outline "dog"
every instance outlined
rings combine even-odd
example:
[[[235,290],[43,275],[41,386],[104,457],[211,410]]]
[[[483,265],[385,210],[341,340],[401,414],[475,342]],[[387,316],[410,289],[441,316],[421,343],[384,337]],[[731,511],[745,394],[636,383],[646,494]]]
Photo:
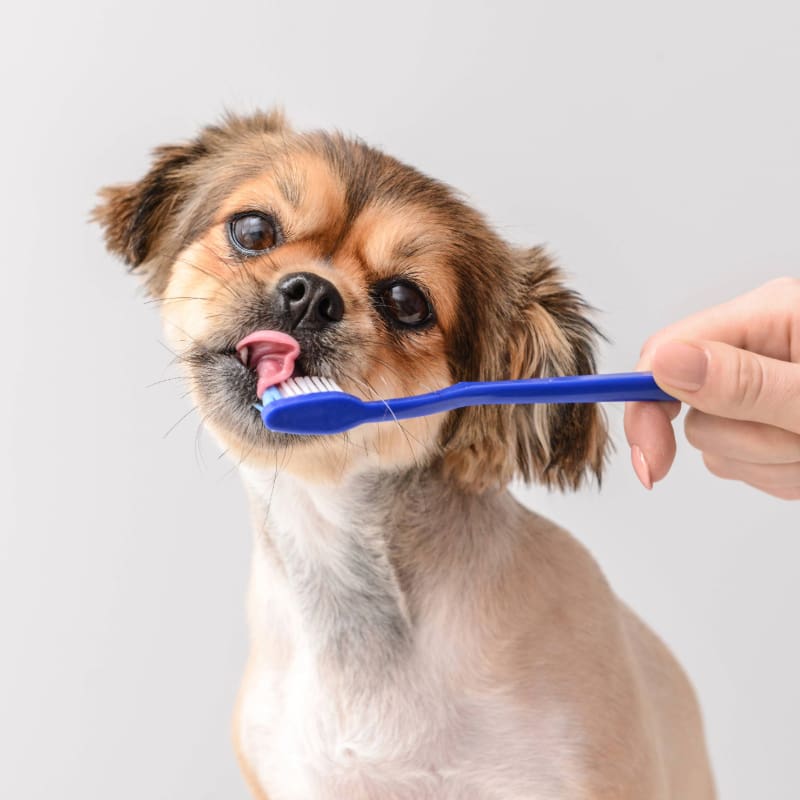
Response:
[[[105,188],[94,214],[111,252],[123,258],[159,303],[168,341],[178,357],[206,425],[239,466],[251,505],[254,536],[248,603],[251,649],[234,716],[234,740],[243,774],[254,797],[273,800],[480,800],[551,799],[706,800],[715,796],[700,714],[691,685],[665,646],[612,592],[591,556],[572,536],[513,500],[506,486],[513,477],[570,490],[602,475],[608,440],[603,413],[594,405],[480,406],[410,420],[361,426],[343,435],[301,436],[270,432],[253,406],[263,389],[291,376],[320,376],[365,399],[411,396],[467,380],[487,381],[593,372],[597,335],[588,308],[541,246],[525,250],[508,244],[454,190],[362,142],[337,133],[295,131],[278,111],[224,118],[185,143],[157,148],[149,172],[137,182]]]

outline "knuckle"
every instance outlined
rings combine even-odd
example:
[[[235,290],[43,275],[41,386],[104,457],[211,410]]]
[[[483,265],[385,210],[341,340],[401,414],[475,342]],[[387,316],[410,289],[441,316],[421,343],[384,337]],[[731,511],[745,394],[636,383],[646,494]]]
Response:
[[[641,348],[639,354],[640,360],[651,354],[654,350],[656,346],[662,339],[662,334],[658,333],[650,336],[644,343]]]
[[[766,377],[764,365],[760,358],[740,352],[737,359],[734,377],[734,389],[737,401],[745,411],[749,411],[758,405],[762,399],[766,386]]]
[[[800,278],[785,276],[771,281],[755,291],[761,293],[760,302],[769,305],[765,306],[777,317],[783,317],[787,320],[798,320],[798,310],[800,306]]]

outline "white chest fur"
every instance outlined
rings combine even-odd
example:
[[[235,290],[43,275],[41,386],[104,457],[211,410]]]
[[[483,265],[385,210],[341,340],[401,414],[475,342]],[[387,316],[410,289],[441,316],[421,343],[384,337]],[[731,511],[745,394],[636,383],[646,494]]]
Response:
[[[570,750],[552,746],[562,738],[566,720],[563,708],[541,708],[535,716],[517,702],[493,690],[465,690],[462,675],[453,669],[450,647],[455,637],[436,614],[412,623],[382,537],[362,517],[354,529],[342,492],[315,492],[313,498],[297,481],[251,474],[244,475],[253,500],[256,535],[249,601],[252,654],[243,688],[239,718],[239,734],[244,755],[271,800],[421,800],[570,797],[561,784],[561,775],[577,775]],[[460,645],[469,650],[470,630],[459,634]],[[541,763],[534,742],[548,755]]]

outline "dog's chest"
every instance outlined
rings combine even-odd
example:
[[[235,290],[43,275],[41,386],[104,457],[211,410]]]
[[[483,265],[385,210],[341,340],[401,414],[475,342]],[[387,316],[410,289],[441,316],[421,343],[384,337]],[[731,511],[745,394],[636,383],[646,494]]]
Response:
[[[515,735],[511,736],[501,697],[477,704],[463,701],[440,687],[425,698],[410,683],[388,686],[368,704],[347,706],[333,702],[318,682],[312,668],[298,660],[282,675],[263,674],[251,683],[243,701],[241,738],[245,756],[269,800],[514,800],[563,800],[584,795],[574,791],[580,771],[563,739],[558,747],[552,718],[527,714],[524,727],[517,718]],[[569,788],[563,784],[563,775],[573,776]]]
[[[412,798],[441,797],[447,775],[433,765],[438,760],[431,749],[433,744],[425,732],[426,722],[422,714],[415,724],[409,717],[415,715],[406,692],[385,690],[373,704],[344,704],[331,698],[320,686],[312,668],[296,662],[289,673],[271,678],[267,676],[252,683],[243,701],[242,716],[242,748],[271,800],[297,798],[326,800],[336,798]],[[394,709],[404,710],[400,715]]]
[[[569,750],[552,744],[563,740],[560,720],[547,711],[534,716],[485,678],[455,679],[452,665],[475,662],[477,672],[485,670],[483,658],[471,645],[473,625],[462,624],[464,634],[454,638],[445,614],[430,613],[411,622],[390,561],[370,527],[329,523],[336,513],[316,514],[277,488],[273,499],[269,541],[257,539],[248,608],[254,649],[242,693],[238,725],[242,756],[270,800],[470,800],[567,798],[575,795],[553,790],[565,768],[561,756]]]
[[[241,746],[245,757],[270,799],[411,798],[442,797],[443,773],[432,765],[440,762],[433,750],[445,744],[440,730],[449,728],[434,697],[420,689],[422,664],[382,663],[387,644],[386,633],[370,633],[373,626],[383,628],[392,621],[373,607],[368,615],[351,608],[356,618],[351,626],[346,615],[338,622],[327,618],[330,604],[348,604],[349,592],[346,587],[332,597],[328,594],[337,581],[329,575],[329,585],[321,587],[310,635],[305,634],[311,622],[298,602],[296,592],[264,552],[256,552],[250,598],[250,622],[255,636],[253,657],[244,683],[239,718]]]

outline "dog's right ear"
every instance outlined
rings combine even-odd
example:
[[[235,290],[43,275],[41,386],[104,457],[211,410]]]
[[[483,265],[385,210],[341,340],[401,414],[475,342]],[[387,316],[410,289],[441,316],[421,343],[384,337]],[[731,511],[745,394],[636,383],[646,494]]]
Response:
[[[157,297],[162,294],[168,283],[171,264],[186,244],[180,225],[180,211],[198,188],[206,159],[222,150],[233,141],[240,141],[252,135],[274,134],[289,128],[280,108],[244,116],[227,113],[221,123],[204,128],[195,140],[183,144],[162,146],[154,150],[152,166],[145,176],[136,183],[106,187],[99,192],[101,200],[90,216],[104,228],[106,245],[110,251],[122,257],[132,270],[142,274],[149,292]]]
[[[157,296],[163,292],[168,278],[169,256],[174,254],[172,247],[164,247],[178,211],[190,195],[193,187],[192,167],[208,153],[207,147],[200,139],[186,144],[161,146],[155,150],[152,166],[145,176],[136,183],[106,187],[99,192],[101,201],[92,212],[92,220],[99,223],[104,230],[106,245],[110,251],[122,258],[132,271],[141,270],[150,294]]]

